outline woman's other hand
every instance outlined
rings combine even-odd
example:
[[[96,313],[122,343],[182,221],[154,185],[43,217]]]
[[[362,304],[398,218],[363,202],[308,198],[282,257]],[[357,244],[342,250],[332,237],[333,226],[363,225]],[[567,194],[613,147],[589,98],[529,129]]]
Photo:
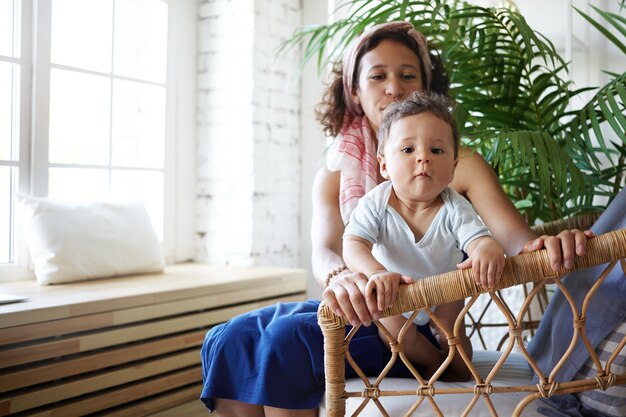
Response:
[[[548,257],[553,270],[558,273],[562,266],[568,269],[574,267],[574,257],[586,254],[587,239],[594,236],[590,230],[583,231],[576,229],[571,230],[564,230],[555,236],[543,235],[526,243],[520,253],[529,252],[545,248],[548,253]]]

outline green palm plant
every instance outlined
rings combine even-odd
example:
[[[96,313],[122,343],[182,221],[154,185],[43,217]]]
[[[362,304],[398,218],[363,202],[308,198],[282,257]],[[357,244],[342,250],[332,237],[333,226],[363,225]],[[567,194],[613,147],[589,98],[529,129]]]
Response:
[[[598,209],[595,197],[602,196],[611,198],[622,188],[626,142],[626,73],[612,74],[609,82],[600,88],[575,89],[567,77],[567,64],[548,39],[530,27],[522,15],[507,8],[483,8],[459,1],[443,0],[426,1],[386,0],[375,2],[352,0],[339,5],[348,8],[347,17],[325,25],[307,26],[300,29],[282,47],[303,46],[303,63],[316,58],[319,70],[336,59],[350,41],[367,27],[392,20],[405,20],[410,22],[426,36],[433,47],[440,52],[451,82],[450,93],[457,103],[456,116],[465,144],[483,155],[495,169],[505,190],[530,223],[560,219],[585,211]],[[625,53],[626,21],[622,16],[594,8],[619,34],[614,36],[599,22],[579,11],[592,24]],[[588,90],[597,90],[593,98],[577,111],[571,110],[572,100]]]

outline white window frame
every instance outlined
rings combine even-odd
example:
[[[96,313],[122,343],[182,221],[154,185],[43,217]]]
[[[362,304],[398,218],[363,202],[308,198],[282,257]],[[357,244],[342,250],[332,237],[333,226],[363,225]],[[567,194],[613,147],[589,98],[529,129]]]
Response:
[[[168,3],[168,46],[166,92],[166,118],[164,176],[163,239],[163,253],[168,264],[191,260],[194,256],[195,198],[196,64],[197,0],[161,0]],[[20,122],[19,181],[18,188],[20,193],[43,197],[47,196],[48,172],[48,129],[50,65],[50,26],[52,2],[48,0],[22,0],[21,11],[21,51]],[[25,243],[19,228],[19,222],[14,220],[15,231],[14,238],[15,264],[0,266],[0,282],[21,279],[31,279],[35,276],[29,269],[30,261]]]

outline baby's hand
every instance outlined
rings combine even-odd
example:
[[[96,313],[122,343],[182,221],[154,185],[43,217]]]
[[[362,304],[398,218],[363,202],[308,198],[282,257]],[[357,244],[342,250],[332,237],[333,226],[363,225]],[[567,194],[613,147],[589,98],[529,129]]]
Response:
[[[505,262],[505,257],[503,249],[499,243],[490,237],[485,237],[475,240],[468,246],[469,258],[462,263],[456,266],[462,270],[471,266],[473,270],[475,282],[480,285],[487,288],[493,288],[499,282]]]
[[[382,311],[397,300],[399,284],[408,284],[413,282],[412,278],[398,273],[382,270],[374,273],[369,276],[368,282],[365,288],[365,297],[368,304],[372,301],[376,301],[379,311]]]

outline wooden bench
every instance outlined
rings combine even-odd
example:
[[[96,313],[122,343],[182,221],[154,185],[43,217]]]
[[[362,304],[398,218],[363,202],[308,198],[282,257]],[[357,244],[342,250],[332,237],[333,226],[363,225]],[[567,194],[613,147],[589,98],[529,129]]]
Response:
[[[281,301],[297,301],[306,299],[306,272],[301,269],[266,267],[241,268],[198,264],[183,264],[169,267],[161,274],[113,278],[56,286],[40,286],[33,281],[23,281],[0,284],[0,292],[26,296],[27,301],[0,306],[0,415],[57,416],[65,417],[104,413],[108,416],[185,415],[205,415],[206,411],[198,399],[201,387],[200,347],[208,328],[243,312]]]

